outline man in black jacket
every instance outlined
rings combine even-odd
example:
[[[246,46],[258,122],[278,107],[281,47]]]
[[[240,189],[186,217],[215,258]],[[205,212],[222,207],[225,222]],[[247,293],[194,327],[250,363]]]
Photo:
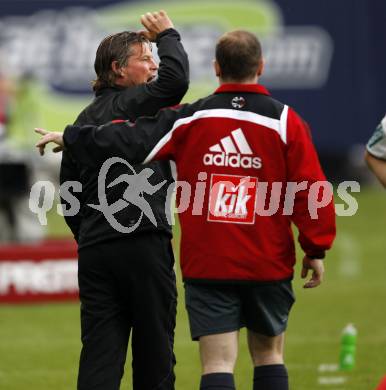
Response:
[[[76,196],[80,203],[80,212],[65,216],[66,221],[78,243],[79,261],[78,275],[81,306],[82,347],[78,379],[78,389],[109,390],[119,389],[125,362],[130,332],[132,328],[133,388],[138,390],[157,389],[173,389],[175,377],[173,370],[175,362],[173,347],[176,307],[176,293],[173,255],[170,242],[172,233],[165,214],[166,192],[168,184],[173,181],[169,162],[156,162],[149,165],[154,172],[150,179],[151,184],[156,185],[166,180],[166,184],[154,194],[145,198],[154,212],[156,223],[148,219],[137,206],[130,204],[114,215],[120,226],[137,228],[130,234],[125,234],[111,226],[101,212],[87,205],[98,203],[98,171],[90,167],[79,165],[64,151],[61,165],[60,182],[76,181],[82,183],[82,193],[62,194],[62,202],[68,212],[71,196]],[[97,77],[93,85],[96,96],[92,103],[82,111],[75,122],[76,125],[92,124],[99,125],[114,119],[127,119],[134,120],[141,115],[155,115],[160,108],[178,104],[188,89],[188,59],[180,40],[180,36],[165,11],[144,14],[140,19],[146,30],[140,33],[127,31],[109,36],[102,41],[96,53],[95,68]],[[106,189],[106,195],[109,204],[121,199],[126,187],[123,182]],[[107,172],[106,185],[125,173],[132,174],[125,165],[116,164]],[[159,69],[152,56],[150,40],[156,42],[160,59]],[[137,173],[145,168],[140,166],[134,168]]]

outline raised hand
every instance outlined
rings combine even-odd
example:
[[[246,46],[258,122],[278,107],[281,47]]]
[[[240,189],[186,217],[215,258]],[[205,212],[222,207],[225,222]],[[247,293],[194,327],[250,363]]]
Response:
[[[150,41],[155,41],[158,34],[170,28],[174,27],[172,22],[165,11],[162,10],[158,12],[149,12],[144,15],[142,15],[140,20],[141,20],[142,25],[147,29],[140,32]]]
[[[43,156],[44,154],[46,145],[52,142],[58,145],[53,150],[53,152],[57,153],[63,150],[64,148],[63,137],[63,133],[59,132],[52,132],[45,130],[41,128],[35,128],[34,131],[39,134],[43,136],[42,137],[35,145],[39,150],[40,155]]]

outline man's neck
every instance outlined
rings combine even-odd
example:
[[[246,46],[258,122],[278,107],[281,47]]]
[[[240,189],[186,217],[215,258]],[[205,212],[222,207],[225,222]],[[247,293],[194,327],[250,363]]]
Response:
[[[241,81],[229,79],[224,80],[224,79],[219,78],[219,85],[228,84],[258,84],[258,77],[253,77],[255,78],[248,79]]]

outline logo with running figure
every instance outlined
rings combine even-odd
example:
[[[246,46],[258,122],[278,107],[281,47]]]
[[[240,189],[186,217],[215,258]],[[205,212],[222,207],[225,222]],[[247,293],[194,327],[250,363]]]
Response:
[[[103,213],[106,219],[114,229],[122,233],[132,233],[140,224],[144,215],[157,227],[157,222],[150,205],[144,197],[143,194],[153,195],[156,192],[166,183],[166,179],[154,186],[149,182],[149,178],[155,172],[149,168],[145,168],[137,174],[134,169],[126,160],[116,157],[112,157],[105,161],[101,168],[98,177],[98,197],[99,205],[89,204],[87,205]],[[123,226],[114,216],[115,214],[129,206],[130,204],[138,207],[141,211],[139,219],[130,227]],[[110,188],[121,183],[125,183],[128,185],[123,194],[123,199],[120,199],[110,205],[108,204],[106,194],[106,188]],[[123,174],[106,186],[106,177],[109,170],[116,163],[124,164],[128,167],[132,174]]]

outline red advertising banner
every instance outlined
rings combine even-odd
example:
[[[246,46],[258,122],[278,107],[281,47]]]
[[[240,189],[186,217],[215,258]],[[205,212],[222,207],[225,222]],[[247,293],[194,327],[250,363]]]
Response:
[[[78,300],[77,263],[77,247],[74,240],[47,240],[37,244],[21,245],[12,245],[0,246],[0,303],[16,303],[45,302],[74,300]]]

